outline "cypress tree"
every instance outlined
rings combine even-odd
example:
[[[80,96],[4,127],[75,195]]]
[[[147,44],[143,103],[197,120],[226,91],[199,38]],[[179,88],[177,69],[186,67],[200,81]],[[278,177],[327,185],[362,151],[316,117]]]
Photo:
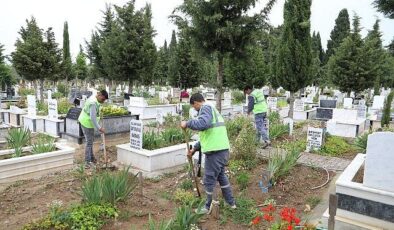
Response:
[[[293,111],[294,93],[306,86],[311,82],[312,59],[310,30],[311,0],[289,0],[285,2],[284,11],[284,26],[280,44],[278,48],[278,55],[276,63],[276,77],[280,85],[291,93],[290,98],[290,108],[289,115],[292,119]]]
[[[342,9],[339,13],[338,17],[335,21],[335,25],[333,30],[331,31],[330,38],[327,42],[326,63],[332,55],[335,54],[335,49],[337,49],[343,41],[350,33],[350,22],[349,15],[347,9]]]
[[[63,54],[62,63],[63,75],[66,80],[67,81],[73,78],[72,68],[72,64],[70,52],[70,45],[69,38],[68,25],[67,20],[65,23],[64,21],[63,38]]]
[[[394,19],[394,1],[390,0],[375,0],[373,3],[378,10],[378,11],[382,13],[387,17],[391,19]]]
[[[353,19],[353,30],[349,36],[343,41],[335,54],[330,59],[328,64],[330,74],[332,77],[332,82],[343,92],[347,92],[349,96],[351,91],[359,92],[368,88],[373,85],[375,79],[370,76],[370,65],[367,63],[368,59],[365,52],[364,42],[361,37],[360,32],[360,16],[355,15]]]

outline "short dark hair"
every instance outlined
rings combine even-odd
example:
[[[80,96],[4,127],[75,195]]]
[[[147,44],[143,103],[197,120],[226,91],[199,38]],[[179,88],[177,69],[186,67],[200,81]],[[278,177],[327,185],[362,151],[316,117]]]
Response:
[[[108,99],[108,92],[106,90],[102,90],[101,89],[100,94],[106,98],[104,99]]]
[[[246,87],[245,85],[243,92],[244,90],[244,92],[248,90],[252,90],[252,87],[248,85]]]
[[[201,95],[203,94],[197,93],[193,94],[190,98],[190,104],[192,105],[196,102],[204,102],[205,100],[203,96]]]

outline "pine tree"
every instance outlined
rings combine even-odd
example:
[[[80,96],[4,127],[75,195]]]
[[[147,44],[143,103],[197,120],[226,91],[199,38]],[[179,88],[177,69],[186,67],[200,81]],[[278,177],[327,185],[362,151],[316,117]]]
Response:
[[[349,15],[347,9],[342,9],[339,13],[339,14],[336,20],[335,19],[335,24],[334,28],[331,32],[330,36],[330,40],[327,41],[327,48],[325,61],[328,62],[329,58],[334,54],[335,54],[335,49],[337,49],[343,41],[350,33],[350,22]]]
[[[276,64],[276,77],[280,85],[286,90],[290,91],[290,104],[289,117],[292,118],[293,112],[294,93],[306,86],[311,82],[312,59],[310,30],[311,0],[289,0],[285,2],[284,11],[284,26],[280,44],[278,48],[278,54]]]
[[[387,57],[387,53],[383,48],[382,42],[380,28],[379,24],[380,20],[376,20],[372,30],[370,30],[365,40],[365,44],[364,51],[366,60],[364,64],[369,66],[369,72],[370,78],[375,79],[374,88],[374,95],[380,95],[380,87],[381,89],[383,75],[385,71],[386,65],[385,65]]]
[[[63,49],[62,66],[64,79],[67,81],[71,79],[73,79],[72,68],[72,64],[70,52],[70,45],[69,38],[68,25],[67,20],[65,23],[64,21],[63,40]]]
[[[256,88],[260,88],[264,86],[267,82],[269,75],[268,67],[265,62],[262,48],[257,45],[247,47],[246,52],[246,58],[240,58],[227,56],[224,62],[225,66],[224,73],[225,85],[231,88],[243,89],[247,85],[253,86]]]
[[[3,90],[4,90],[6,86],[11,86],[14,82],[15,84],[15,80],[13,77],[11,73],[11,67],[5,63],[5,59],[6,57],[3,53],[4,49],[4,45],[0,44],[0,85]]]
[[[322,86],[328,85],[328,82],[326,78],[325,71],[323,64],[325,58],[325,54],[321,43],[320,33],[317,33],[313,32],[312,39],[312,80],[313,84],[317,85]]]
[[[394,57],[394,38],[388,46],[387,46],[389,54]]]
[[[81,80],[85,80],[87,76],[88,72],[88,70],[86,62],[86,56],[84,53],[82,46],[80,44],[80,50],[76,58],[76,62],[74,66],[74,73],[76,77],[76,81]]]
[[[244,53],[245,47],[255,41],[255,36],[262,28],[265,24],[266,16],[275,1],[271,0],[268,5],[261,14],[250,15],[246,12],[253,7],[257,1],[255,0],[240,0],[230,1],[212,0],[208,1],[202,0],[186,0],[182,5],[177,8],[178,12],[182,13],[185,17],[177,16],[173,16],[177,25],[179,30],[183,30],[187,32],[193,40],[194,46],[207,55],[216,54],[217,68],[216,87],[218,91],[217,103],[216,104],[219,111],[221,111],[221,95],[223,91],[223,81],[224,59],[227,54],[239,55]]]
[[[160,47],[157,53],[157,60],[155,64],[154,75],[154,82],[157,83],[161,85],[163,85],[167,82],[168,78],[168,67],[169,57],[167,43],[165,40],[163,47]]]
[[[392,19],[394,19],[394,1],[390,0],[375,0],[373,3],[378,10],[380,12],[384,14],[388,17]]]
[[[373,85],[375,79],[370,76],[370,65],[366,64],[367,59],[364,46],[364,42],[361,37],[360,32],[360,16],[355,15],[353,19],[353,29],[350,35],[343,41],[335,54],[330,59],[328,64],[330,74],[332,77],[332,82],[343,92],[347,92],[349,96],[351,91],[359,92],[368,88]]]

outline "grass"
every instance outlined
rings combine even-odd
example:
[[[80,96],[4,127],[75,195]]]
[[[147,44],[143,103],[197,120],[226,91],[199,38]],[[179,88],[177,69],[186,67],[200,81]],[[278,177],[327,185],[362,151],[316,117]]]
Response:
[[[311,196],[306,199],[306,203],[310,205],[311,209],[312,209],[318,205],[321,201],[321,198],[316,196]]]
[[[340,156],[347,153],[351,152],[355,150],[354,146],[353,146],[347,142],[344,138],[336,136],[327,136],[326,140],[322,148],[318,151],[317,152],[323,155],[334,156]]]
[[[255,208],[256,204],[254,200],[241,196],[236,198],[237,205],[237,209],[232,209],[227,205],[221,204],[221,207],[223,207],[223,213],[224,219],[231,218],[233,222],[233,223],[240,224],[248,225],[254,216],[255,217],[259,211]]]

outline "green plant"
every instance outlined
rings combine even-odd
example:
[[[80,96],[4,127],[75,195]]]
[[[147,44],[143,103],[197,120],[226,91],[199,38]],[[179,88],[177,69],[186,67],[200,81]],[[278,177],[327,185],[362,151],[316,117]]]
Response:
[[[229,139],[232,140],[234,140],[238,135],[246,123],[247,124],[252,124],[252,120],[249,118],[244,116],[240,116],[233,119],[225,121],[225,123]]]
[[[172,128],[167,128],[161,132],[161,136],[164,141],[168,144],[175,144],[180,142],[183,141],[184,137],[182,130],[180,128],[170,127]],[[189,137],[190,139],[190,134]],[[190,133],[190,130],[189,131]]]
[[[43,102],[39,101],[37,101],[37,110],[40,115],[47,115],[48,113],[48,103]]]
[[[277,107],[280,108],[284,108],[288,106],[288,105],[287,101],[283,100],[278,100],[277,103]]]
[[[128,115],[130,113],[125,108],[121,107],[113,106],[114,105],[111,105],[107,106],[103,106],[101,109],[101,113],[103,117],[118,116]]]
[[[392,91],[387,97],[383,110],[383,114],[381,122],[381,126],[383,127],[387,127],[389,124],[391,120],[391,107],[394,96],[394,91]]]
[[[11,156],[14,157],[20,157],[22,154],[22,148],[27,145],[30,141],[31,135],[31,133],[29,129],[19,128],[12,128],[8,131],[8,135],[6,138],[8,146],[14,149],[15,150],[13,155]]]
[[[237,137],[233,143],[231,150],[233,158],[233,159],[237,160],[241,160],[249,162],[252,162],[256,161],[257,157],[256,131],[251,123],[245,123],[242,129]]]
[[[179,116],[173,115],[169,113],[164,116],[164,126],[167,127],[178,127],[180,123],[181,119],[181,117]]]
[[[250,177],[249,173],[248,173],[244,171],[242,172],[241,172],[237,175],[236,179],[237,183],[239,186],[240,190],[245,190],[247,188],[250,178]]]
[[[69,109],[73,107],[73,103],[72,105],[66,98],[61,98],[63,99],[58,100],[58,114],[67,114]]]
[[[239,91],[234,91],[232,92],[233,104],[237,105],[238,104],[242,104],[244,101],[246,97],[245,96],[243,92]]]
[[[64,95],[60,92],[54,92],[52,95],[52,97],[56,99],[60,99],[61,98],[66,96]]]
[[[32,150],[30,151],[34,154],[37,154],[51,152],[55,150],[56,148],[54,142],[48,142],[40,141],[32,145]]]
[[[68,85],[61,83],[60,82],[57,86],[57,91],[63,95],[66,96],[68,95]]]
[[[26,225],[21,229],[25,230],[46,230],[57,229],[61,230],[72,229],[99,229],[105,224],[108,219],[113,218],[118,216],[117,209],[110,205],[83,204],[74,206],[69,209],[63,209],[59,207],[51,207],[50,213],[42,219],[36,222],[30,223]]]
[[[234,223],[239,224],[244,224],[246,225],[250,223],[250,220],[251,216],[255,216],[257,215],[257,211],[255,207],[256,205],[255,201],[252,199],[246,198],[241,196],[236,198],[237,204],[237,208],[232,210],[229,206],[225,205],[220,206],[223,207],[223,214],[226,216],[230,217]]]
[[[299,149],[295,146],[293,146],[290,151],[287,151],[287,153],[282,155],[282,154],[278,152],[271,157],[268,163],[267,170],[270,172],[272,185],[282,177],[288,174],[291,169],[295,166],[298,159],[300,155],[300,149]]]
[[[195,196],[194,196],[193,192],[184,190],[185,189],[179,189],[179,188],[175,191],[174,196],[174,200],[179,203],[183,205],[185,205],[194,204],[195,200]]]
[[[280,114],[277,112],[271,112],[268,116],[268,118],[270,126],[274,124],[280,124]]]
[[[318,205],[321,201],[321,198],[317,196],[311,196],[306,199],[306,203],[310,205],[311,209],[312,209]]]
[[[191,227],[196,227],[198,221],[202,218],[204,214],[200,214],[196,213],[195,212],[192,207],[193,207],[193,203],[188,205],[181,205],[183,206],[177,208],[174,221],[172,228],[172,229],[177,230],[187,230],[193,228]],[[202,202],[201,202],[198,207],[198,211],[199,210],[203,207],[204,203]]]
[[[19,91],[18,94],[22,97],[27,97],[27,95],[35,95],[35,91],[34,89],[30,89],[21,87],[20,89],[19,87]]]
[[[365,153],[366,151],[368,139],[368,137],[370,133],[368,132],[369,133],[365,133],[359,136],[355,139],[354,144],[355,148],[361,151],[363,152],[361,153]]]
[[[143,137],[143,149],[151,150],[156,149],[160,147],[164,141],[161,136],[157,133],[153,131],[149,131],[151,132],[144,132]]]
[[[171,230],[172,228],[172,223],[173,225],[172,219],[171,219],[166,222],[163,220],[158,223],[157,223],[152,219],[150,213],[149,215],[148,230]]]
[[[94,177],[84,182],[82,188],[82,196],[83,200],[87,203],[98,204],[102,204],[109,203],[114,205],[119,202],[124,200],[130,195],[137,185],[138,183],[135,175],[129,175],[129,168],[112,174],[106,172]]]
[[[189,111],[191,107],[190,104],[183,104],[182,107],[182,116],[183,120],[188,120],[190,116]]]
[[[194,188],[192,187],[194,186],[192,181],[191,179],[187,179],[183,181],[182,181],[179,186],[179,188],[186,190],[190,190]]]
[[[161,102],[159,97],[154,97],[146,99],[148,105],[161,105],[166,104],[165,102]]]
[[[274,140],[283,136],[284,135],[289,133],[289,125],[279,124],[275,124],[275,123],[269,126],[269,136],[271,140]]]
[[[332,156],[340,156],[344,154],[349,152],[354,151],[354,147],[348,143],[346,141],[344,138],[336,136],[327,136],[326,140],[323,147],[318,151],[320,154]]]

